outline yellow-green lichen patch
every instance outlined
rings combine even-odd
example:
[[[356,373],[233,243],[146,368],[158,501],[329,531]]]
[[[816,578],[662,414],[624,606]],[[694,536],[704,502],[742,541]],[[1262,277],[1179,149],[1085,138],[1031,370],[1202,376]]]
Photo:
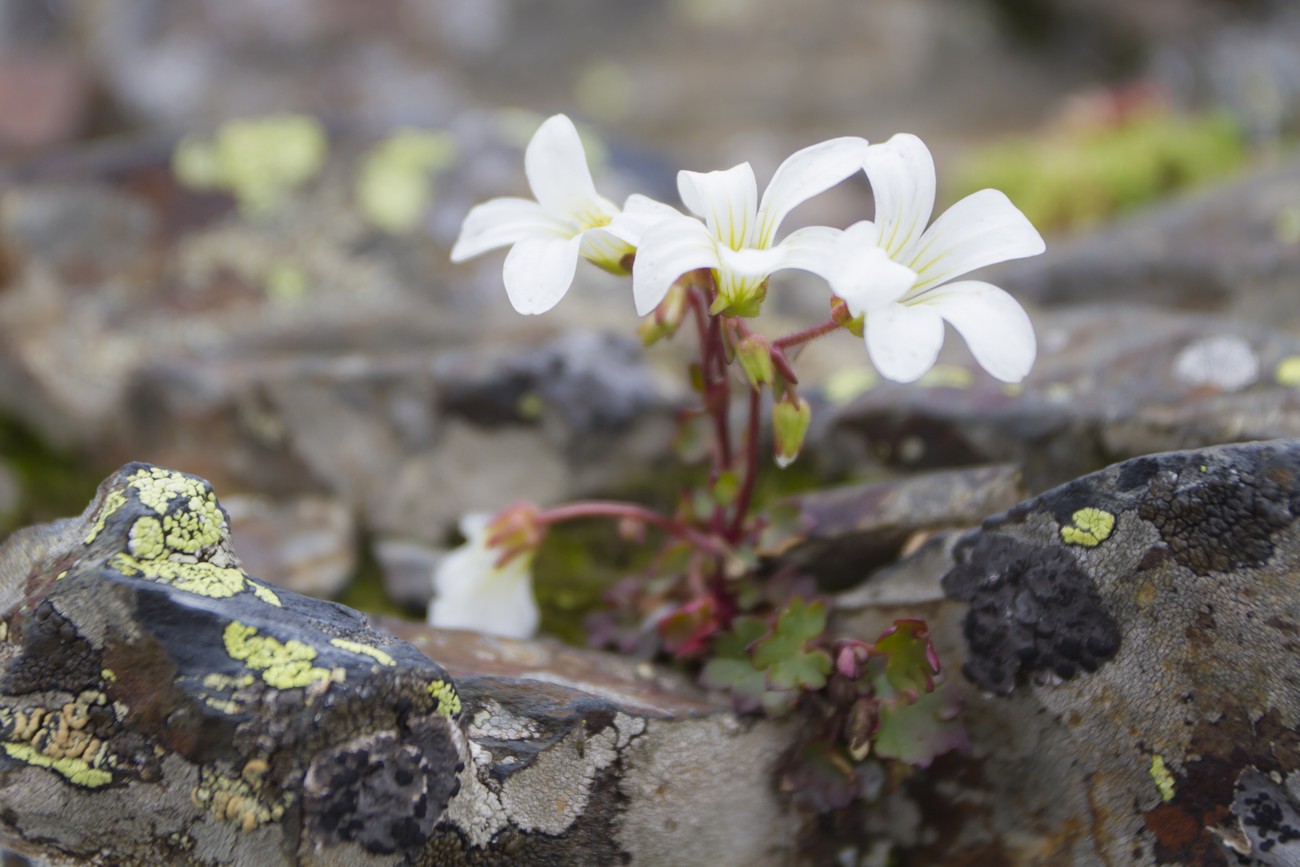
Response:
[[[1175,779],[1167,768],[1162,756],[1156,753],[1153,755],[1149,773],[1164,801],[1169,801],[1173,799],[1175,792]]]
[[[877,387],[880,383],[881,379],[874,369],[865,366],[840,368],[828,376],[823,384],[823,390],[827,398],[836,405],[843,405]]]
[[[98,788],[112,781],[112,776],[110,772],[94,768],[86,760],[71,758],[55,759],[40,753],[33,747],[27,744],[3,743],[3,748],[10,757],[34,766],[45,768],[58,772],[74,784],[90,788]]]
[[[328,150],[328,140],[322,125],[313,118],[299,114],[233,120],[225,123],[211,141],[189,136],[179,143],[173,156],[173,171],[182,184],[197,189],[217,189],[232,192],[245,215],[252,216],[272,210],[279,205],[289,191],[314,177],[324,165]]]
[[[273,638],[258,636],[256,628],[237,622],[232,622],[225,629],[223,639],[227,653],[234,659],[241,661],[251,669],[261,672],[262,679],[275,689],[299,688],[331,679],[331,671],[310,664],[319,655],[316,649],[293,639],[283,643]]]
[[[101,678],[107,682],[116,682],[117,676],[113,670],[107,668],[101,669]]]
[[[330,644],[340,649],[356,654],[368,656],[385,666],[395,666],[395,660],[386,652],[362,643],[341,639],[331,639]]]
[[[1274,376],[1275,380],[1279,385],[1296,388],[1300,388],[1300,355],[1293,355],[1285,358],[1280,361],[1275,369]]]
[[[194,554],[221,541],[227,530],[226,522],[212,494],[208,492],[206,496],[191,496],[185,508],[164,518],[162,526],[167,547],[172,550],[190,554]]]
[[[937,388],[942,387],[960,389],[969,389],[974,382],[974,375],[972,371],[962,366],[949,364],[936,364],[917,381],[917,385],[926,388]]]
[[[374,147],[365,157],[357,178],[356,195],[361,214],[373,224],[389,233],[400,234],[416,229],[423,218],[433,195],[432,173],[447,167],[456,157],[456,143],[447,133],[403,131]]]
[[[254,759],[249,761],[239,775],[232,775],[210,766],[201,767],[198,785],[192,790],[191,797],[195,805],[206,809],[220,820],[238,823],[242,831],[250,832],[260,826],[280,819],[291,801],[287,795],[277,800],[267,798],[264,781],[267,764],[264,760]]]
[[[125,575],[144,578],[173,586],[184,591],[211,598],[229,598],[245,589],[245,578],[240,569],[216,566],[210,563],[179,562],[167,559],[155,560],[138,560],[120,551],[110,559],[108,566]]]
[[[440,680],[432,680],[428,687],[429,694],[438,702],[437,713],[449,719],[457,717],[461,711],[461,703],[459,697],[451,683]]]
[[[149,515],[138,519],[131,526],[128,539],[128,549],[133,557],[145,560],[153,560],[163,557],[166,553],[162,523],[156,518]]]
[[[96,519],[85,539],[85,544],[90,545],[103,530],[108,519],[127,502],[126,496],[122,490],[113,490],[108,493]]]
[[[95,733],[91,709],[107,707],[106,695],[97,691],[85,691],[73,700],[55,709],[36,707],[8,713],[3,722],[11,726],[7,741],[1,745],[10,757],[38,767],[54,770],[75,784],[93,788],[107,784],[112,778],[109,768],[114,761],[105,741]],[[114,717],[120,719],[122,709],[113,704]]]
[[[157,467],[138,469],[128,480],[129,485],[136,490],[139,500],[145,505],[161,515],[165,514],[173,502],[180,497],[193,498],[210,494],[205,485],[197,479],[178,472]]]
[[[1085,507],[1072,514],[1072,524],[1061,527],[1060,532],[1062,540],[1065,544],[1095,547],[1111,535],[1115,522],[1115,516],[1111,513],[1092,507]]]
[[[255,581],[248,580],[247,583],[248,588],[257,598],[265,603],[278,607],[282,607],[282,604],[278,596],[269,588]]]

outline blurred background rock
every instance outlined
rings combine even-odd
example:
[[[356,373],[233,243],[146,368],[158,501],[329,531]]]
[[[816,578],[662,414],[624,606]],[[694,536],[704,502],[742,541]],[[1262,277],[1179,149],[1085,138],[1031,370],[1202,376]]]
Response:
[[[673,412],[684,400],[674,351],[638,352],[626,284],[588,268],[553,316],[524,320],[508,308],[495,255],[453,269],[446,254],[467,209],[488,196],[525,192],[520,151],[542,116],[564,110],[582,122],[601,191],[617,200],[636,189],[673,202],[676,168],[717,169],[748,159],[763,178],[792,150],[833,135],[917,132],[933,146],[946,199],[992,184],[1006,190],[1050,236],[1047,259],[1010,266],[998,277],[1035,305],[1044,362],[1019,393],[990,385],[952,339],[938,373],[916,390],[877,389],[860,346],[844,336],[809,348],[809,381],[828,381],[820,442],[783,481],[788,490],[830,480],[888,477],[920,468],[1017,460],[1037,489],[1145,449],[1296,434],[1297,309],[1283,294],[1300,273],[1300,170],[1285,154],[1300,127],[1300,9],[1282,0],[629,0],[3,0],[0,4],[0,531],[80,509],[101,477],[129,458],[204,474],[238,510],[234,538],[252,571],[374,608],[420,607],[421,583],[462,510],[596,493],[671,497],[680,478],[659,471]],[[552,627],[568,634],[611,575],[580,582],[591,558],[571,551],[556,557],[566,575],[538,579]],[[1188,380],[1186,354],[1227,336],[1253,358],[1249,381]],[[870,215],[870,190],[859,180],[801,207],[792,220],[843,225]],[[817,281],[784,274],[768,308],[799,322],[825,314],[826,290]],[[580,550],[600,554],[601,541],[583,536]]]

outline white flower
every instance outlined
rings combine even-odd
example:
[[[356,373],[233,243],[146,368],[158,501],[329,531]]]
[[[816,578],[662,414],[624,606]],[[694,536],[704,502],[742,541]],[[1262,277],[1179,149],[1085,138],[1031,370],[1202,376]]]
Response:
[[[467,541],[446,555],[436,564],[432,578],[435,595],[428,609],[428,621],[433,627],[471,630],[513,638],[528,638],[535,634],[539,620],[539,611],[533,596],[531,571],[533,551],[519,553],[503,566],[496,565],[502,551],[487,546],[492,515],[473,513],[462,517],[460,528]]]
[[[474,207],[466,217],[450,258],[457,263],[502,246],[512,246],[504,263],[503,278],[510,302],[522,314],[541,314],[555,306],[571,286],[580,256],[613,273],[626,274],[625,257],[634,252],[635,241],[647,226],[665,215],[681,215],[667,206],[640,195],[630,196],[622,212],[611,202],[597,194],[577,130],[567,116],[560,114],[545,120],[534,135],[525,151],[525,173],[536,201],[511,197],[496,198]]]
[[[740,315],[754,315],[765,294],[767,277],[780,269],[797,268],[822,274],[825,257],[840,231],[824,227],[809,227],[795,231],[778,244],[774,240],[781,221],[794,207],[859,171],[869,147],[866,139],[845,136],[808,147],[792,155],[778,168],[759,202],[755,175],[747,162],[727,170],[704,173],[680,171],[677,184],[683,203],[704,222],[680,214],[668,215],[647,229],[641,238],[633,271],[633,291],[638,314],[646,315],[661,302],[677,278],[698,268],[714,270],[718,297],[716,312],[729,308]]]
[[[874,190],[876,221],[854,224],[841,235],[829,277],[834,293],[844,300],[853,316],[865,315],[864,337],[872,361],[884,377],[903,382],[915,381],[934,365],[943,342],[945,320],[963,336],[976,360],[993,376],[1005,382],[1018,382],[1028,374],[1036,355],[1036,342],[1031,322],[1022,307],[1006,292],[986,282],[952,279],[986,265],[1043,253],[1045,242],[1023,214],[999,190],[985,189],[960,200],[926,229],[935,203],[935,171],[930,152],[916,136],[901,134],[869,149],[864,167]]]

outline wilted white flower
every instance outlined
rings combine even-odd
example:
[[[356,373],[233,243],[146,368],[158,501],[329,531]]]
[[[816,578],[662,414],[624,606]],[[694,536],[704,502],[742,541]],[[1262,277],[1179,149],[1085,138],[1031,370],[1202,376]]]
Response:
[[[790,156],[776,171],[760,202],[752,167],[746,162],[727,170],[704,173],[685,171],[678,173],[678,190],[686,207],[704,221],[671,212],[647,228],[640,240],[633,272],[633,291],[638,314],[649,314],[664,298],[675,281],[692,270],[707,268],[714,271],[718,297],[714,310],[754,316],[765,294],[768,276],[779,270],[795,268],[822,274],[827,254],[840,231],[820,226],[797,230],[778,243],[775,236],[783,219],[796,206],[860,171],[869,143],[858,137],[842,137],[808,147]]]
[[[428,609],[428,622],[435,627],[473,630],[513,638],[528,638],[535,634],[539,620],[539,611],[533,595],[531,570],[533,558],[532,550],[519,552],[503,565],[497,565],[503,551],[488,546],[493,515],[473,513],[462,517],[460,528],[466,539],[465,543],[445,555],[435,567],[432,579],[435,595]]]
[[[511,304],[522,314],[541,314],[558,303],[571,286],[580,256],[613,273],[627,274],[626,258],[635,251],[635,241],[647,226],[664,216],[678,214],[672,208],[640,195],[629,196],[623,211],[596,192],[579,134],[568,116],[558,114],[543,122],[525,150],[525,173],[536,200],[511,197],[496,198],[470,209],[450,256],[456,263],[496,248],[510,246],[502,276]]]
[[[1042,253],[1046,247],[1039,233],[1001,191],[982,189],[956,203],[927,228],[935,201],[935,169],[929,150],[916,136],[901,134],[869,149],[864,164],[875,195],[876,220],[853,225],[840,236],[827,279],[854,316],[864,316],[864,338],[872,361],[884,377],[903,382],[915,381],[934,365],[943,342],[945,320],[963,336],[976,360],[993,376],[1005,382],[1018,382],[1028,374],[1037,349],[1032,324],[1022,307],[1004,290],[982,281],[949,281],[983,266]]]

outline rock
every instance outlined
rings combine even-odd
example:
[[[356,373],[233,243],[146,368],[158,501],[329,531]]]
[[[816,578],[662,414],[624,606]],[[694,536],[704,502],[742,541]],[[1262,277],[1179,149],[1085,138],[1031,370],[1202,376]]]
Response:
[[[444,552],[426,545],[401,539],[380,539],[374,543],[374,554],[381,570],[383,585],[387,597],[399,604],[415,609],[425,610],[433,597],[432,578],[434,568]]]
[[[0,201],[0,246],[8,283],[0,303],[0,413],[16,416],[50,442],[88,455],[99,472],[134,458],[193,468],[224,487],[284,498],[330,495],[340,500],[367,530],[438,545],[463,510],[499,508],[520,496],[548,502],[604,492],[654,475],[649,466],[664,454],[679,395],[644,360],[634,340],[604,333],[614,315],[633,324],[630,293],[611,295],[580,279],[573,301],[540,326],[511,312],[500,285],[500,259],[482,262],[490,288],[476,285],[447,261],[446,245],[456,226],[391,238],[365,220],[352,198],[363,138],[341,133],[332,144],[333,160],[270,213],[247,215],[225,194],[188,189],[170,172],[168,142],[138,141],[36,163],[17,174]],[[469,118],[449,132],[479,163],[522,165],[519,149],[490,118]],[[458,223],[470,201],[486,198],[502,181],[466,167],[430,205],[430,224]]]
[[[1300,338],[1288,331],[1268,329],[1217,316],[1106,307],[1091,307],[1035,314],[1041,347],[1038,363],[1021,387],[1006,387],[979,371],[963,347],[944,347],[952,362],[939,367],[914,387],[882,382],[826,413],[824,447],[815,456],[833,468],[879,462],[914,469],[1010,461],[1023,468],[1027,489],[1039,491],[1095,470],[1115,460],[1159,451],[1257,439],[1300,436],[1300,394],[1286,374],[1288,360],[1300,354]]]
[[[1140,212],[1073,241],[1052,243],[1046,255],[1004,267],[995,281],[1017,297],[1042,306],[1117,304],[1127,310],[1133,305],[1195,311],[1213,310],[1263,326],[1294,331],[1300,326],[1300,312],[1287,295],[1300,268],[1300,246],[1291,227],[1297,220],[1295,203],[1300,200],[1300,160],[1290,159]]]
[[[110,477],[82,516],[19,531],[0,548],[0,838],[15,851],[56,862],[215,864],[449,864],[742,862],[763,865],[789,864],[799,843],[802,823],[775,787],[777,765],[795,733],[790,725],[739,718],[674,674],[603,654],[392,623],[407,642],[374,628],[358,612],[273,588],[246,573],[232,550],[226,514],[201,478],[133,463]]]
[[[1300,554],[1300,441],[1284,440],[1147,456],[1114,466],[1026,501],[959,539],[939,540],[880,576],[886,586],[841,602],[842,625],[869,636],[897,616],[923,616],[930,625],[941,660],[965,673],[965,723],[974,743],[971,757],[945,756],[869,811],[868,826],[891,835],[899,854],[918,863],[1184,864],[1209,865],[1289,863],[1295,844],[1296,787],[1300,785],[1300,680],[1295,663],[1300,604],[1295,565]],[[919,814],[919,829],[891,832],[888,815]]]
[[[343,504],[330,498],[304,497],[281,503],[256,495],[237,495],[224,498],[223,504],[228,516],[234,549],[245,569],[274,585],[306,595],[327,598],[337,595],[353,577],[356,566],[356,529],[352,515]]]
[[[1005,510],[1025,497],[1017,468],[1003,465],[968,470],[926,473],[884,483],[852,485],[821,490],[793,498],[790,504],[796,511],[793,535],[783,539],[769,559],[783,567],[794,567],[814,577],[822,588],[840,589],[860,583],[868,573],[897,559],[900,553],[918,540],[945,529],[973,527],[990,514]]]
[[[273,589],[243,571],[231,548],[227,517],[202,479],[135,463],[110,476],[82,516],[17,532],[0,551],[0,600],[4,614],[0,660],[1,790],[0,833],[15,850],[61,860],[100,859],[116,863],[295,863],[316,848],[350,859],[410,851],[428,843],[457,785],[467,755],[455,690],[444,671],[408,644],[371,629],[361,615],[337,605]]]

